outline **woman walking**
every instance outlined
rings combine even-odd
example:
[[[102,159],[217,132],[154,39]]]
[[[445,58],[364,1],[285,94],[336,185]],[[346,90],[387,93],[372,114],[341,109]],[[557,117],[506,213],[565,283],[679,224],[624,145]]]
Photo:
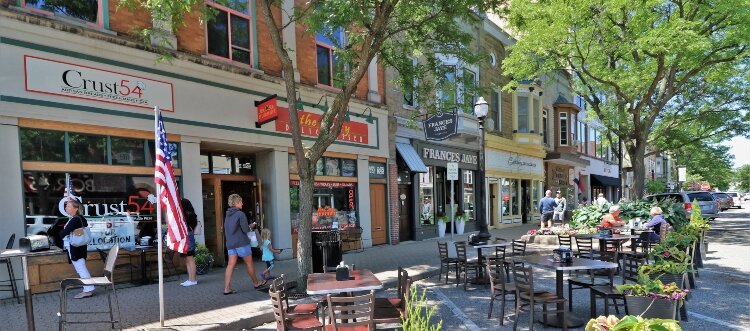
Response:
[[[226,240],[226,247],[228,251],[228,263],[225,272],[225,280],[224,295],[236,293],[231,287],[231,282],[233,270],[237,263],[238,257],[242,258],[246,266],[247,272],[251,279],[255,288],[259,288],[266,284],[265,280],[259,281],[255,274],[252,257],[251,242],[247,235],[250,230],[248,224],[247,218],[242,210],[243,202],[241,197],[237,194],[231,194],[228,198],[228,204],[230,207],[227,211],[224,224],[224,232]]]
[[[59,233],[59,238],[65,238],[78,229],[82,229],[88,226],[86,219],[81,214],[81,205],[79,201],[74,199],[70,199],[65,204],[65,211],[71,217]],[[92,277],[86,267],[87,245],[77,247],[69,244],[69,240],[64,240],[64,246],[68,253],[69,262],[73,265],[80,278],[85,279]],[[84,286],[82,292],[74,296],[75,299],[83,299],[93,296],[94,286]]]

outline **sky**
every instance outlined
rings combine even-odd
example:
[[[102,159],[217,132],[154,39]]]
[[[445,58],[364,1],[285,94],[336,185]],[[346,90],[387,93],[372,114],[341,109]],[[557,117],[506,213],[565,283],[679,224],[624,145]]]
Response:
[[[730,147],[729,153],[734,155],[734,167],[736,168],[740,167],[744,165],[750,164],[750,139],[745,138],[741,137],[735,137],[729,141],[724,144]]]

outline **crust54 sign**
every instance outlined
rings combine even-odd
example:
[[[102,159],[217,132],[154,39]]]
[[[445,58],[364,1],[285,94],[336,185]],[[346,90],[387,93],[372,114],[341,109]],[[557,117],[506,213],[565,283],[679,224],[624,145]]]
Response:
[[[171,83],[75,64],[27,55],[24,58],[25,80],[25,87],[27,91],[102,102],[132,106],[150,109],[157,105],[163,111],[174,111],[173,88]]]

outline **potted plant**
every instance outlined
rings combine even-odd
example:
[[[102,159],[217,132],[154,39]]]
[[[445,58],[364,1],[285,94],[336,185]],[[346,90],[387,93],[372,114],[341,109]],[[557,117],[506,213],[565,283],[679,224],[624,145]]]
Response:
[[[456,226],[455,224],[456,230],[456,234],[463,234],[464,232],[465,227],[465,223],[468,217],[467,213],[464,211],[460,204],[459,203],[457,208],[456,209],[455,218]]]
[[[675,283],[664,284],[659,279],[653,280],[639,270],[639,281],[634,284],[626,284],[617,286],[618,291],[624,294],[627,310],[629,314],[636,315],[646,318],[658,318],[675,319],[677,310],[682,303],[688,293],[688,290],[684,290]]]
[[[446,232],[446,226],[447,218],[443,212],[438,212],[436,216],[437,220],[439,237],[444,237]]]
[[[201,275],[209,272],[215,260],[212,254],[204,244],[197,244],[195,251],[194,259],[196,264],[196,272]]]
[[[666,284],[671,283],[676,283],[680,288],[684,288],[684,282],[685,276],[690,270],[690,265],[687,260],[687,256],[685,253],[685,259],[681,261],[665,260],[649,265],[640,266],[639,271],[653,280],[657,279]]]
[[[633,316],[629,315],[625,316],[621,319],[613,315],[608,316],[599,316],[598,318],[590,320],[585,327],[585,331],[633,330],[656,330],[681,331],[682,329],[677,320],[670,319],[644,318],[640,316]]]

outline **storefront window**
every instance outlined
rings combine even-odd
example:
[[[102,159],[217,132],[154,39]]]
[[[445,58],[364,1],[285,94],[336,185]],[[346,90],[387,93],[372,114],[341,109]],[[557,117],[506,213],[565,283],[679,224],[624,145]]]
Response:
[[[321,158],[317,161],[316,166],[316,176],[323,176],[325,172],[325,163],[324,158]]]
[[[179,152],[179,147],[177,143],[170,142],[169,147],[172,159],[172,164],[174,168],[180,167]],[[146,166],[154,166],[155,150],[155,145],[153,140],[148,140],[148,148],[146,152],[147,157],[147,161]]]
[[[82,214],[87,218],[93,237],[93,244],[89,246],[89,250],[106,249],[116,242],[125,247],[134,245],[136,236],[155,235],[155,206],[148,201],[148,196],[154,192],[153,176],[114,174],[91,174],[71,173],[71,181],[76,195],[82,198]],[[65,173],[28,171],[23,174],[24,203],[27,234],[46,233],[52,225],[48,218],[67,220],[62,202],[65,188]]]
[[[98,136],[73,133],[69,133],[70,161],[72,163],[82,163],[105,164],[107,163],[107,156],[106,152],[107,136]]]
[[[519,187],[518,179],[511,179],[510,182],[511,207],[511,214],[514,215],[520,215],[520,211],[518,190],[520,186]]]
[[[204,174],[210,173],[209,156],[210,155],[201,154],[200,157],[200,161],[199,161],[201,169],[201,173]]]
[[[419,190],[420,212],[420,219],[423,224],[435,224],[434,202],[433,173],[433,167],[427,167],[427,173],[419,173]]]
[[[502,204],[502,215],[505,216],[509,216],[511,211],[510,204],[510,183],[507,179],[503,179],[502,182],[501,188]]]
[[[475,220],[475,200],[474,191],[475,193],[474,184],[474,171],[468,170],[463,170],[463,209],[467,214],[468,220],[472,221]]]
[[[340,228],[353,227],[358,227],[359,223],[356,205],[356,183],[316,182],[313,194],[313,214],[312,227],[315,229],[330,228],[336,225]],[[296,229],[299,225],[299,181],[290,181],[290,190],[291,214],[293,222],[292,227]]]
[[[531,215],[535,215],[536,213],[536,209],[538,209],[539,199],[541,198],[541,194],[539,190],[539,182],[535,180],[532,180],[531,189],[531,204],[530,209],[531,207]]]
[[[127,138],[111,137],[111,156],[113,165],[122,165],[145,166],[145,159],[144,144],[145,140],[139,139],[129,139]]]
[[[211,155],[212,165],[212,174],[232,174],[232,157],[224,155]]]
[[[356,175],[356,169],[357,164],[356,160],[350,159],[342,159],[342,167],[341,176],[348,177],[355,177]]]
[[[325,170],[326,176],[341,176],[340,161],[340,159],[336,158],[325,158]]]
[[[38,161],[65,162],[65,132],[59,131],[52,131],[22,128],[20,130],[20,139],[22,154],[23,161]]]
[[[254,175],[254,158],[250,156],[236,156],[234,159],[235,165],[234,169],[236,174],[243,175]]]

